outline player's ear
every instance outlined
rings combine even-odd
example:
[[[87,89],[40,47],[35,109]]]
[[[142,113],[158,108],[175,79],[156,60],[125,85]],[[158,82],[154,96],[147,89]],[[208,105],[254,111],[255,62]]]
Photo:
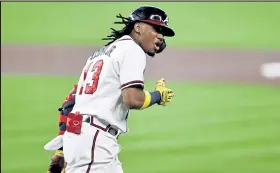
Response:
[[[134,24],[134,31],[138,34],[140,34],[142,29],[141,26],[141,24],[137,22],[137,23]]]

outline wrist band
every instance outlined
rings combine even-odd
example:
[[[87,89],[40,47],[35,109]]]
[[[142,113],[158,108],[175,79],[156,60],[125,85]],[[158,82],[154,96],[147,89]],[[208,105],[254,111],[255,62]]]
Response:
[[[151,101],[150,105],[157,103],[159,104],[161,101],[161,95],[159,91],[153,91],[155,92],[150,92],[151,96]]]
[[[145,96],[145,98],[143,106],[142,105],[141,109],[144,109],[150,106],[151,100],[151,94],[147,91],[144,90]]]
[[[145,95],[145,100],[143,106],[142,105],[141,109],[144,109],[156,103],[160,103],[161,99],[161,97],[160,92],[156,91],[152,92],[144,91]]]

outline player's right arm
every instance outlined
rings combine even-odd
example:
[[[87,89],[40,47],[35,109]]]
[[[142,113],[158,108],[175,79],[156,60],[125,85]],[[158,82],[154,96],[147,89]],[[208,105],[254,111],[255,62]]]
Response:
[[[156,85],[155,91],[149,92],[144,89],[144,71],[146,67],[146,57],[144,52],[140,49],[136,49],[129,49],[125,54],[121,63],[120,74],[121,85],[123,102],[131,109],[144,109],[149,107],[155,104],[164,105],[172,100],[171,99],[174,95],[171,89],[166,88],[164,79],[159,80]]]
[[[155,90],[156,91],[149,92],[145,90],[144,90],[139,86],[135,85],[130,87],[125,88],[122,90],[123,102],[127,105],[128,105],[130,109],[144,109],[149,107],[155,104],[157,104],[165,106],[167,102],[170,102],[172,97],[174,96],[174,94],[172,90],[168,88],[166,88],[164,79],[160,79],[157,83]]]
[[[124,104],[128,105],[130,109],[140,109],[144,103],[145,101],[145,93],[142,88],[140,88],[137,86],[133,86],[125,88],[122,91],[122,95]],[[160,97],[157,98],[160,100]]]

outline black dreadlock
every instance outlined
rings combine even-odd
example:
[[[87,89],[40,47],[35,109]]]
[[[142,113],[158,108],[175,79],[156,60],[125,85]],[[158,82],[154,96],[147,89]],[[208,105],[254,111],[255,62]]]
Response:
[[[114,42],[116,40],[122,37],[122,36],[130,34],[134,26],[134,21],[128,18],[124,17],[120,14],[115,17],[119,18],[123,20],[120,22],[114,22],[114,24],[124,24],[125,26],[124,28],[120,30],[116,30],[112,28],[109,28],[112,30],[111,35],[107,36],[107,38],[103,38],[102,40],[113,40],[109,42],[104,46],[107,46]]]

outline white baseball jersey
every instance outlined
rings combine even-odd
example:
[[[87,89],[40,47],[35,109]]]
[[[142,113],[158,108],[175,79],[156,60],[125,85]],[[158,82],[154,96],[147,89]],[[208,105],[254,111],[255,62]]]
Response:
[[[93,115],[108,122],[110,124],[120,129],[123,133],[127,132],[127,121],[129,109],[123,102],[121,90],[132,85],[142,85],[144,88],[144,71],[146,67],[146,54],[138,44],[136,44],[130,36],[126,35],[116,41],[108,46],[104,47],[89,57],[84,67],[78,83],[75,104],[72,111],[74,113],[78,111],[83,115]]]

